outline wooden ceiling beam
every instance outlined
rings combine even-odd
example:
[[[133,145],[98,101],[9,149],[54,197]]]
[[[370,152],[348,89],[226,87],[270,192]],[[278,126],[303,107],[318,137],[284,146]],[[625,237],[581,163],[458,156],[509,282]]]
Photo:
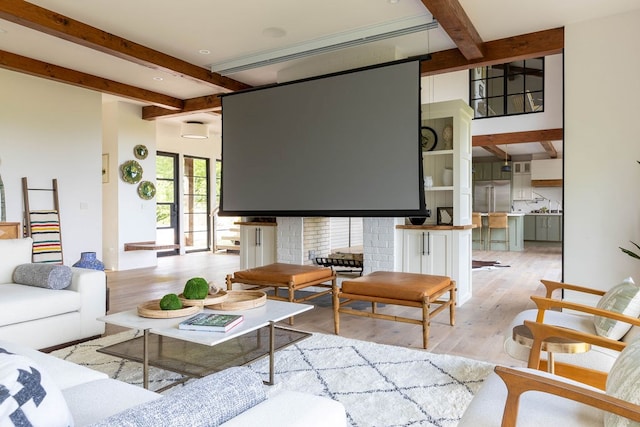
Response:
[[[160,118],[173,117],[202,112],[220,113],[222,108],[220,95],[209,95],[206,96],[184,100],[184,107],[179,111],[174,111],[164,108],[156,106],[146,106],[142,108],[142,118],[145,120],[154,120]]]
[[[550,158],[554,159],[558,157],[558,155],[557,151],[553,145],[550,141],[541,141],[540,143],[544,149],[550,157]]]
[[[502,145],[533,142],[550,141],[563,140],[563,128],[557,128],[555,129],[546,129],[496,134],[476,135],[472,136],[472,147],[486,147],[498,145]]]
[[[0,68],[6,69],[76,86],[122,97],[133,100],[156,105],[170,111],[180,110],[184,109],[184,102],[180,99],[107,79],[40,61],[4,51],[0,51]]]
[[[511,160],[511,156],[505,151],[501,149],[497,146],[483,146],[482,148],[497,157],[498,159],[503,160],[506,158],[508,161]]]
[[[442,29],[446,32],[456,45],[462,55],[468,60],[478,59],[484,57],[484,44],[477,30],[460,4],[457,0],[421,0],[424,5],[438,22]]]
[[[564,28],[556,28],[492,41],[484,43],[484,57],[477,59],[466,59],[458,49],[453,49],[431,53],[431,59],[421,61],[421,76],[434,75],[509,62],[561,53],[564,48]]]
[[[220,90],[235,91],[250,88],[251,86],[210,71],[206,69],[101,30],[73,19],[22,0],[1,0],[0,5],[0,18],[69,41],[146,67],[205,84]]]

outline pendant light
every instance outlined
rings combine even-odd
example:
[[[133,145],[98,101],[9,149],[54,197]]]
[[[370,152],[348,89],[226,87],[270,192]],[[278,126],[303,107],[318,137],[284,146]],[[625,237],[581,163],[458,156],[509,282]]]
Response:
[[[505,155],[504,165],[501,167],[501,171],[504,172],[511,172],[511,167],[508,163],[507,145],[505,145],[505,151],[504,149]]]

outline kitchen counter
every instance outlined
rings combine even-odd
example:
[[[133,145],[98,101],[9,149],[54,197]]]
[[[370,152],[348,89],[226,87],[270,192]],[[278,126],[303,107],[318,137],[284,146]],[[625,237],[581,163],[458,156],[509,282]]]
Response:
[[[511,213],[507,213],[507,216],[510,217],[517,217],[526,215],[526,213],[522,212],[515,212]],[[480,215],[484,217],[488,216],[488,213],[480,213]]]
[[[530,212],[531,213],[525,213],[525,215],[542,216],[560,216],[564,214],[562,212],[558,213],[544,213],[538,212],[534,213]]]

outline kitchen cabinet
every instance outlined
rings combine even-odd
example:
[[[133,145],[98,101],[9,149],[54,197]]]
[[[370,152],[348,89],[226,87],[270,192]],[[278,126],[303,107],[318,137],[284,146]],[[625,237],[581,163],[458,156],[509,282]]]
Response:
[[[524,220],[524,241],[532,241],[536,240],[536,217],[538,216],[532,215],[525,215]]]
[[[426,224],[436,225],[437,221],[437,207],[453,207],[453,226],[471,225],[472,188],[471,171],[471,123],[473,116],[473,110],[462,100],[448,101],[422,105],[422,125],[434,129],[438,136],[437,146],[433,150],[422,152],[424,177],[431,177],[432,186],[425,186],[425,199],[427,208],[431,210],[432,214],[427,220]],[[452,128],[450,145],[445,142],[443,136],[445,128]],[[453,179],[445,179],[445,170],[451,175]]]
[[[513,175],[512,184],[512,200],[533,200],[533,190],[531,184],[531,175],[530,162],[514,162],[512,166]]]
[[[503,180],[511,180],[512,172],[504,172],[501,170],[504,165],[504,161],[500,162],[473,162],[473,180],[476,181]]]
[[[561,241],[562,232],[561,231],[561,215],[538,215],[536,218],[536,227],[535,240],[540,241]]]
[[[563,178],[563,168],[562,159],[544,159],[542,160],[532,160],[531,165],[531,179],[533,187],[561,187]]]
[[[240,227],[240,269],[243,270],[261,266],[271,264],[276,262],[276,225],[271,225],[244,223],[239,223]]]
[[[403,239],[402,254],[403,264],[402,268],[403,272],[423,274],[441,275],[451,277],[452,261],[452,250],[451,246],[452,234],[452,230],[403,230]]]
[[[501,170],[504,165],[504,161],[500,162],[493,162],[492,165],[492,179],[495,180],[510,180],[513,173],[509,172],[505,172]]]

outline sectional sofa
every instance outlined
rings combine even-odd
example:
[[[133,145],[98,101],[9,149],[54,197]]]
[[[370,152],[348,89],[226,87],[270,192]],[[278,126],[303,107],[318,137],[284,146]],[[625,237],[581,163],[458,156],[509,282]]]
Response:
[[[242,426],[283,427],[292,426],[319,427],[346,426],[345,409],[341,403],[327,398],[303,393],[280,390],[270,395],[260,376],[246,367],[231,368],[171,389],[163,395],[110,378],[105,374],[14,343],[0,340],[0,425],[10,419],[17,425],[28,425],[53,427],[70,425],[104,427],[133,426],[137,427],[180,426],[216,426],[233,427]]]
[[[101,335],[105,330],[105,323],[95,320],[106,313],[106,274],[102,271],[43,264],[31,264],[32,238],[0,240],[0,339],[22,344],[35,349],[41,349]],[[21,274],[16,275],[16,271],[19,266]],[[17,284],[14,278],[21,282]]]

